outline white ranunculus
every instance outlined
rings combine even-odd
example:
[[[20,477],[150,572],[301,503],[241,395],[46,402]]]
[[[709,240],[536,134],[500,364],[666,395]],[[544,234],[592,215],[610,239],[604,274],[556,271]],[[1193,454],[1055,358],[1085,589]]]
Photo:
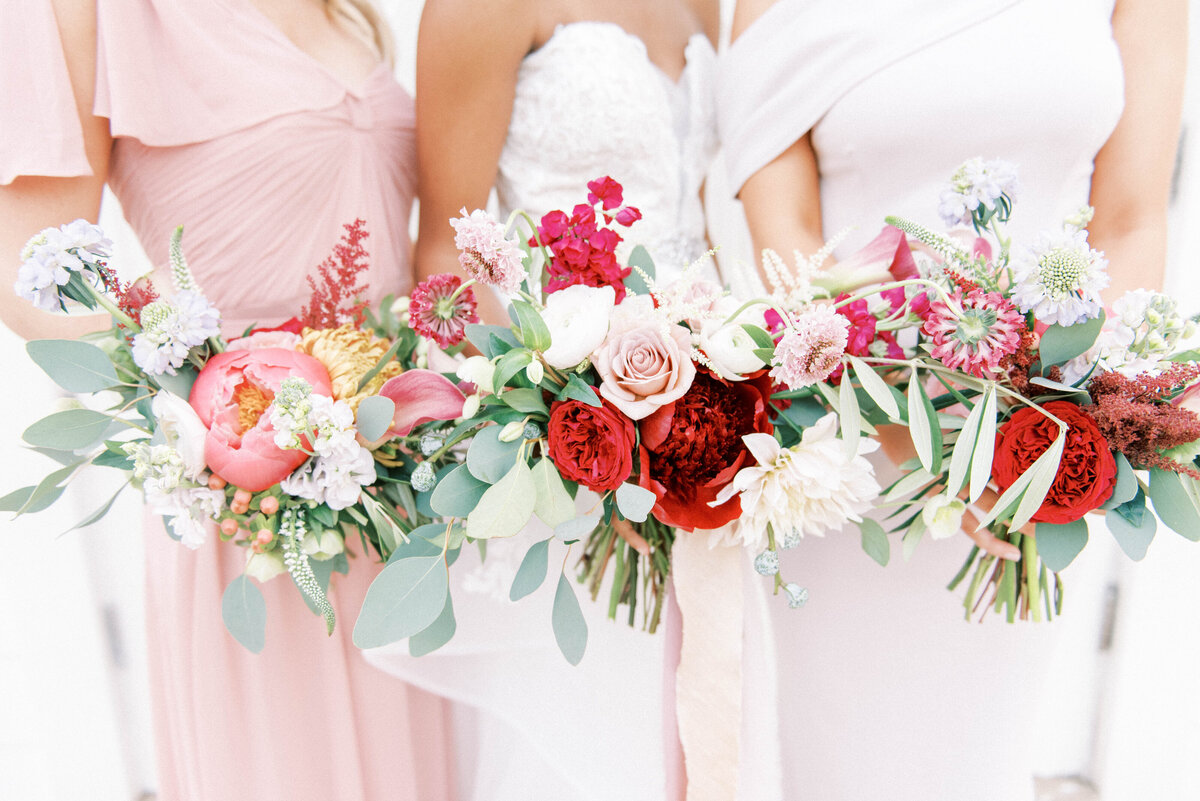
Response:
[[[953,536],[961,531],[963,516],[967,506],[961,499],[941,494],[929,500],[922,510],[922,518],[932,539],[945,539]]]
[[[344,551],[344,540],[336,531],[326,529],[319,532],[308,531],[301,542],[301,551],[316,561],[325,561],[334,557]]]
[[[481,393],[489,394],[494,392],[493,380],[496,366],[486,356],[470,356],[456,368],[456,376],[461,380],[475,385]]]
[[[185,478],[197,482],[206,468],[204,450],[207,428],[187,401],[163,389],[156,394],[152,402],[152,411],[157,421],[157,429],[164,439],[164,443],[179,453],[183,461]]]
[[[737,302],[730,298],[724,298],[719,305],[733,308],[723,309],[717,317],[704,320],[701,324],[698,345],[708,358],[715,373],[727,380],[743,380],[745,376],[765,367],[765,362],[754,354],[757,344],[742,326],[747,323],[766,330],[766,324],[762,314],[752,309],[742,313],[736,320],[726,323],[728,316],[737,310]]]
[[[609,329],[610,320],[615,304],[615,291],[611,286],[595,287],[580,284],[567,287],[549,295],[542,315],[551,335],[551,346],[543,354],[546,363],[558,369],[571,370],[589,357],[604,341]]]
[[[260,553],[249,552],[244,573],[260,583],[264,583],[281,574],[286,572],[282,554],[276,550]]]

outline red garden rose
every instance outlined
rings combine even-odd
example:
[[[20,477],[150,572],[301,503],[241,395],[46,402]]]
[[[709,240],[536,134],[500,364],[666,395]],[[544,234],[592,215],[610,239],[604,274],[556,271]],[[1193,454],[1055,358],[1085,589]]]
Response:
[[[1103,504],[1111,495],[1115,481],[1116,465],[1109,445],[1094,421],[1076,405],[1067,401],[1049,401],[1043,408],[1069,425],[1063,454],[1056,477],[1042,505],[1032,517],[1031,521],[1059,524],[1073,522]],[[1035,409],[1026,407],[1017,411],[997,432],[992,476],[1001,491],[1007,490],[1028,467],[1049,448],[1058,435],[1058,425]]]
[[[696,373],[689,391],[677,400],[660,408],[640,422],[640,485],[656,494],[655,517],[666,524],[687,530],[718,528],[741,515],[739,495],[716,507],[708,506],[751,457],[742,439],[743,435],[756,432],[772,434],[768,402],[772,382],[765,370],[747,381],[727,382],[702,369]]]
[[[633,464],[633,450],[636,439],[634,423],[607,403],[598,408],[576,400],[552,403],[548,429],[548,437],[550,457],[562,476],[597,492],[615,490],[631,475]]]

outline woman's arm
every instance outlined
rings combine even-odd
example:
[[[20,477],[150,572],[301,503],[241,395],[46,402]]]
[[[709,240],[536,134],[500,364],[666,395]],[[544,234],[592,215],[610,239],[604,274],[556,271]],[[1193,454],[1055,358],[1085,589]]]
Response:
[[[107,119],[93,116],[96,51],[96,0],[54,0],[53,4],[58,22],[69,75],[74,90],[76,107],[83,130],[86,153],[93,175],[75,178],[19,177],[9,185],[0,186],[0,261],[4,266],[6,279],[0,289],[0,315],[5,325],[24,338],[73,336],[103,327],[102,318],[92,315],[67,318],[40,311],[10,291],[19,266],[19,253],[29,238],[44,228],[59,225],[81,217],[95,222],[98,216],[101,196],[107,173],[112,142]]]
[[[418,175],[420,206],[419,234],[416,250],[416,268],[418,281],[438,273],[461,273],[449,218],[460,216],[460,209],[484,208],[497,174],[497,165],[507,135],[520,63],[534,45],[538,29],[537,4],[521,0],[499,0],[482,4],[473,0],[427,0],[419,28],[416,83]],[[477,291],[481,317],[488,322],[502,322],[507,318],[493,292]]]
[[[1125,108],[1118,125],[1096,159],[1091,194],[1095,216],[1090,228],[1092,245],[1107,254],[1112,282],[1105,294],[1110,301],[1134,288],[1162,289],[1166,258],[1168,202],[1179,132],[1187,48],[1187,0],[1118,0],[1113,15],[1113,30],[1120,49],[1125,77]]]

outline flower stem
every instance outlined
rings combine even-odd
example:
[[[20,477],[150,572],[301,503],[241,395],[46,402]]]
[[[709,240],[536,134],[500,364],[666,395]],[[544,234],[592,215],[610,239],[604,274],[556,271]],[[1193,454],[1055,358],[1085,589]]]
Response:
[[[116,306],[107,295],[100,291],[88,281],[84,280],[82,284],[92,296],[95,301],[117,321],[124,327],[135,333],[140,333],[141,327],[128,315]]]

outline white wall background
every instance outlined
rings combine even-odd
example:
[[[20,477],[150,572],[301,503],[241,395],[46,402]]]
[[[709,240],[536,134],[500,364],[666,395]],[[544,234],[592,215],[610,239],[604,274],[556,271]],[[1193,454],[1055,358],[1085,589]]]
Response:
[[[0,616],[0,799],[126,801],[154,789],[153,756],[144,659],[141,535],[137,502],[131,493],[99,526],[59,535],[111,495],[112,477],[75,488],[52,512],[1,523],[0,585],[7,608]],[[1086,775],[1100,787],[1104,801],[1191,801],[1200,795],[1200,547],[1162,530],[1143,564],[1133,566],[1118,553],[1102,524],[1094,529],[1088,553],[1067,572],[1070,611],[1061,626],[1059,652],[1048,677],[1042,720],[1030,723],[1044,775]],[[0,399],[0,496],[53,470],[48,461],[19,447],[19,433],[61,399],[59,393],[26,357],[19,339],[0,327],[0,351],[7,388]],[[1189,128],[1173,219],[1169,289],[1190,312],[1200,311],[1200,227],[1193,222],[1200,216],[1200,80],[1190,81],[1186,116]],[[421,0],[383,0],[398,36],[398,76],[410,88]],[[722,262],[750,258],[737,204],[716,201],[710,210],[713,241],[723,244]],[[104,223],[118,234],[119,259],[128,271],[137,272],[141,257],[134,242],[116,227],[120,213],[109,205]],[[1108,600],[1116,597],[1109,648],[1100,649]],[[712,197],[721,197],[719,171],[714,174]],[[1194,53],[1200,19],[1192,19]]]

